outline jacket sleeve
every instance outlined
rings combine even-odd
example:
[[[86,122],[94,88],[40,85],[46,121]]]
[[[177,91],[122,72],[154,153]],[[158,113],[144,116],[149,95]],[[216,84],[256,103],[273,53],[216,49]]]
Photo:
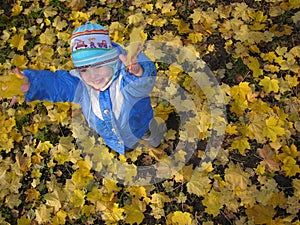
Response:
[[[156,76],[156,69],[155,65],[148,57],[141,53],[140,53],[137,58],[138,62],[141,66],[143,69],[143,74],[141,77],[135,76],[135,75],[128,72],[126,72],[123,76],[123,83],[122,85],[125,91],[136,97],[144,97],[149,95],[152,91],[155,84]]]
[[[25,95],[25,100],[30,102],[36,100],[45,100],[53,102],[71,102],[73,101],[76,89],[80,79],[63,70],[57,70],[56,72],[52,72],[47,70],[32,70],[28,69],[23,72],[25,76],[29,78],[30,84],[30,88]]]

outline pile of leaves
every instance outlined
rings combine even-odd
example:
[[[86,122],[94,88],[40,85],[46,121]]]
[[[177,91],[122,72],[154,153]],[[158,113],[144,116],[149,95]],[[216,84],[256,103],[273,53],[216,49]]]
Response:
[[[300,93],[299,89],[300,65],[300,0],[231,1],[211,0],[194,1],[137,0],[118,2],[114,0],[9,0],[0,3],[1,42],[0,47],[0,118],[0,224],[41,224],[167,224],[171,225],[200,224],[300,224],[300,156],[299,151],[300,141]],[[129,43],[130,39],[153,40],[188,48],[197,57],[203,59],[210,68],[223,94],[226,117],[214,118],[226,126],[222,142],[216,152],[206,148],[215,133],[222,132],[212,128],[209,94],[214,95],[213,90],[205,90],[197,85],[194,71],[180,65],[180,53],[172,60],[167,53],[158,49],[145,49],[146,54],[158,56],[160,60],[155,61],[161,82],[153,91],[167,97],[171,94],[175,103],[190,108],[194,103],[196,112],[181,111],[165,99],[155,96],[152,100],[156,115],[166,122],[168,129],[165,141],[160,148],[147,150],[147,143],[142,143],[133,151],[124,156],[117,154],[106,146],[101,138],[86,126],[79,107],[71,103],[26,102],[19,88],[23,81],[13,71],[13,67],[56,70],[60,69],[69,70],[73,68],[70,58],[69,42],[72,30],[87,21],[97,22],[109,28],[112,41],[119,43]],[[132,185],[142,176],[138,167],[155,165],[159,162],[167,162],[159,167],[153,167],[154,178],[145,185]],[[189,158],[182,148],[181,141],[194,150]],[[170,157],[183,166],[175,170],[169,166]],[[123,172],[119,167],[120,163],[127,166]],[[176,85],[183,89],[182,94]]]

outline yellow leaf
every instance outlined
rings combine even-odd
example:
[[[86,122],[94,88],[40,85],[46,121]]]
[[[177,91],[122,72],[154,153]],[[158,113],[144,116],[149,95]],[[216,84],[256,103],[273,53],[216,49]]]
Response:
[[[263,135],[266,137],[271,138],[269,139],[273,142],[276,142],[277,138],[277,136],[281,136],[285,134],[285,131],[283,127],[282,126],[282,122],[274,116],[271,116],[271,117],[265,120],[265,126],[263,129]]]
[[[21,1],[18,1],[18,3],[13,5],[12,12],[11,16],[15,16],[19,15],[22,11],[23,10],[23,6],[19,5],[21,4]]]
[[[99,200],[101,195],[100,196],[100,192],[97,187],[93,187],[91,193],[90,191],[87,195],[87,200],[93,203],[94,203]]]
[[[131,195],[139,199],[144,198],[148,197],[147,196],[147,193],[145,187],[141,186],[129,186],[127,189]]]
[[[251,56],[248,58],[248,62],[246,62],[246,64],[253,73],[253,75],[255,78],[258,77],[263,74],[263,70],[261,68],[260,70],[260,65],[258,59]]]
[[[248,82],[240,82],[238,86],[236,86],[236,85],[232,87],[230,92],[232,97],[235,99],[242,98],[242,99],[246,99],[246,95],[251,91],[251,87],[250,89],[249,84]]]
[[[31,219],[27,218],[26,215],[24,215],[17,220],[17,225],[30,225],[31,223]]]
[[[294,176],[298,173],[300,173],[300,168],[298,164],[297,166],[297,161],[293,158],[289,156],[287,157],[283,160],[283,166],[281,168],[285,173],[288,177]]]
[[[277,59],[277,57],[275,53],[276,52],[271,51],[273,52],[263,53],[261,53],[262,59],[266,61],[273,62]]]
[[[190,23],[189,25],[189,23],[185,23],[182,19],[173,19],[172,22],[173,24],[177,25],[177,29],[179,32],[180,33],[189,33],[193,31],[189,28]]]
[[[56,34],[52,28],[47,28],[45,32],[40,35],[40,43],[42,44],[46,44],[51,45],[55,43],[56,39]]]
[[[211,181],[205,173],[197,169],[195,169],[191,178],[188,182],[187,185],[187,191],[192,194],[192,193],[200,197],[203,196],[205,196],[209,190],[211,186]]]
[[[285,24],[283,25],[274,24],[269,30],[271,32],[277,37],[281,37],[285,35],[290,35],[292,32],[293,31],[293,27],[290,26]]]
[[[68,24],[65,20],[61,20],[61,17],[57,16],[54,20],[52,25],[59,31],[63,30],[64,28],[68,26]]]
[[[13,59],[13,62],[14,66],[20,69],[24,69],[28,67],[26,65],[28,62],[27,58],[23,55],[15,55]]]
[[[73,194],[70,199],[70,202],[74,204],[74,207],[82,207],[84,205],[85,199],[84,201],[85,195],[85,194],[84,190],[80,190],[76,189],[77,190],[74,190]]]
[[[300,199],[300,180],[298,179],[294,179],[293,182],[294,191],[294,195],[299,199]]]
[[[175,211],[177,212],[170,213],[167,217],[167,225],[191,225],[192,223],[192,217],[190,213],[186,212],[185,212]]]
[[[50,141],[46,141],[44,142],[40,141],[36,149],[36,153],[40,153],[44,152],[47,153],[53,146]]]
[[[95,211],[95,206],[93,205],[84,205],[82,209],[82,213],[87,216],[89,217],[90,215],[95,213],[96,209]]]
[[[116,182],[116,181],[113,180],[108,178],[105,178],[103,181],[104,186],[106,187],[109,192],[113,192],[115,191],[117,192],[121,190],[120,186],[119,188],[118,186]]]
[[[286,80],[290,88],[297,86],[299,84],[297,76],[286,75],[284,79]]]
[[[124,218],[123,211],[124,213],[124,209],[118,207],[120,206],[116,203],[115,203],[111,206],[110,205],[109,210],[105,211],[102,212],[103,219],[107,221],[105,222],[108,224],[118,224],[116,223]]]
[[[200,33],[190,33],[187,39],[192,41],[193,44],[200,42],[203,40],[203,35]]]
[[[54,49],[48,46],[40,46],[38,49],[38,54],[41,58],[43,60],[48,60],[46,61],[51,62],[53,60],[52,57],[54,54]]]
[[[220,212],[220,210],[223,206],[222,202],[220,200],[219,193],[215,192],[217,191],[212,190],[209,194],[204,196],[203,204],[206,208],[205,207],[205,212],[206,212],[213,215],[214,217],[218,215]]]
[[[274,208],[271,206],[267,205],[267,206],[260,205],[256,205],[251,208],[247,208],[246,211],[246,212],[248,216],[253,218],[255,224],[271,224],[272,218],[274,216],[275,212]]]
[[[42,204],[44,205],[42,205],[35,210],[36,219],[39,224],[42,224],[50,221],[51,215],[51,214],[53,210],[52,208],[47,208],[46,205]]]
[[[193,24],[197,24],[201,19],[201,17],[203,10],[200,8],[196,8],[198,9],[194,9],[193,14],[188,17],[193,19]]]
[[[164,18],[158,18],[154,20],[152,24],[153,26],[162,27],[169,22]]]
[[[18,76],[14,74],[15,75],[0,76],[0,97],[3,98],[11,98],[14,96],[23,96],[24,94],[25,93],[21,92],[20,87],[23,83],[24,85],[24,80]]]
[[[25,193],[27,196],[25,200],[25,202],[30,202],[38,199],[40,195],[40,192],[35,189],[32,188],[32,189],[25,190],[27,191]]]
[[[59,210],[53,218],[53,225],[62,225],[66,223],[66,221],[67,213],[65,211],[61,210],[60,211]]]
[[[56,10],[51,6],[49,7],[44,8],[43,13],[46,18],[51,17],[53,17],[58,13],[57,10]]]
[[[135,25],[145,20],[144,19],[143,13],[136,13],[136,14],[128,16],[128,23],[131,24]]]
[[[21,35],[16,34],[11,38],[10,42],[10,46],[13,47],[17,48],[17,50],[22,51],[24,47],[28,41],[26,40],[24,40],[24,34],[19,34]]]
[[[244,155],[245,154],[245,150],[248,149],[250,149],[250,145],[248,141],[248,138],[243,137],[243,138],[238,139],[233,141],[231,146],[233,149],[237,149],[240,153],[240,154]]]
[[[236,165],[232,163],[230,163],[228,168],[225,171],[225,181],[229,184],[230,184],[233,190],[237,189],[238,188],[243,191],[244,190],[246,190],[248,185],[251,183],[249,179],[249,174],[245,173],[242,169],[240,165]]]
[[[271,79],[270,77],[266,76],[264,76],[264,80],[263,78],[259,83],[259,85],[263,86],[264,91],[268,94],[269,93],[273,91],[275,93],[277,93],[279,89],[279,81],[275,79]]]
[[[44,195],[44,199],[46,200],[46,205],[48,205],[54,207],[54,211],[57,212],[61,207],[61,203],[59,197],[58,191],[56,190],[51,193],[48,193]]]
[[[145,4],[142,8],[143,10],[150,11],[150,13],[153,9],[153,4]]]
[[[237,128],[237,126],[230,124],[229,123],[226,127],[226,133],[230,134],[228,135],[233,135],[238,133]]]
[[[90,163],[85,160],[79,160],[77,163],[79,167],[79,169],[74,172],[72,176],[72,180],[76,186],[77,185],[79,187],[85,187],[90,183],[93,178],[93,176],[90,171],[91,167]]]
[[[65,3],[67,7],[74,11],[80,11],[86,4],[86,0],[73,0],[69,1],[66,1]]]
[[[162,14],[165,14],[167,16],[172,16],[176,14],[177,10],[176,11],[173,5],[173,2],[167,2],[169,3],[164,3],[162,8],[161,10]]]
[[[151,204],[154,204],[160,208],[163,208],[165,203],[166,202],[170,202],[170,200],[169,196],[166,195],[162,192],[158,193],[156,193],[152,194],[151,199]]]
[[[135,223],[140,225],[144,218],[144,215],[142,211],[141,213],[141,210],[132,204],[130,205],[126,205],[124,208],[126,215],[126,223],[133,224]]]
[[[127,53],[127,61],[128,65],[130,63],[132,58],[140,49],[139,49],[143,44],[146,39],[147,39],[147,35],[145,34],[143,30],[145,28],[142,26],[140,27],[134,27],[130,34],[130,42],[129,46],[126,47]]]

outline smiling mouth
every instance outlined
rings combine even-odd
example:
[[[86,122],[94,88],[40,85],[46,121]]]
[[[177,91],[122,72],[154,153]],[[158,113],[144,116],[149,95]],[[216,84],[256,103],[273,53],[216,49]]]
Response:
[[[95,80],[97,81],[93,81],[92,83],[98,85],[103,83],[102,80]]]

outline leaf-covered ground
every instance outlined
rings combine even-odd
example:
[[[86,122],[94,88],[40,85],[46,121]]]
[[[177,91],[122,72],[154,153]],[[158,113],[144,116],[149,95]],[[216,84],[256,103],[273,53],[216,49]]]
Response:
[[[0,3],[0,22],[1,32],[0,55],[0,118],[0,224],[168,224],[172,225],[203,224],[300,224],[300,157],[299,153],[300,141],[300,92],[299,88],[300,66],[300,0],[253,0],[239,1],[206,0],[198,1],[138,0],[117,2],[113,0],[7,0]],[[156,62],[159,80],[152,99],[156,115],[166,122],[168,130],[164,143],[157,149],[150,149],[142,141],[137,149],[122,156],[116,154],[105,146],[101,138],[86,126],[79,108],[71,103],[25,102],[19,90],[22,80],[12,72],[13,67],[56,70],[72,68],[69,47],[69,39],[73,29],[87,21],[97,22],[109,28],[112,40],[118,43],[126,44],[133,40],[153,40],[164,44],[165,49],[148,47],[145,51]],[[216,92],[196,82],[204,78],[194,69],[189,69],[194,62],[189,57],[182,59],[181,49],[187,49],[199,58],[203,59],[213,72],[213,76],[224,96],[225,116],[213,116],[211,105],[218,104],[207,101]],[[213,126],[212,119],[227,126],[224,131]],[[177,54],[166,54],[173,45],[180,46]],[[222,142],[215,141],[214,136],[223,136]],[[131,185],[138,180],[147,185]],[[193,150],[189,157],[184,149]],[[145,172],[138,168],[147,168]]]

